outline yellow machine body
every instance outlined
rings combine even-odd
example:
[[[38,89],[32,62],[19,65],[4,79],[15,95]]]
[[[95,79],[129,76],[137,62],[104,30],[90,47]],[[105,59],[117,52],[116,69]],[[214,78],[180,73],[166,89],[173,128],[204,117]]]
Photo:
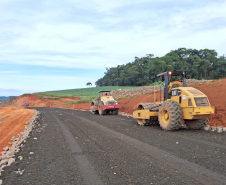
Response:
[[[115,101],[113,97],[111,96],[101,96],[101,101],[105,104],[103,105],[107,105],[107,102],[110,101]]]
[[[200,91],[192,87],[177,87],[171,89],[171,98],[166,100],[167,101],[173,101],[177,102],[180,106],[182,110],[183,114],[183,119],[186,120],[200,119],[204,119],[215,113],[215,108],[211,106],[208,99],[206,95]],[[133,117],[136,119],[150,119],[158,117],[158,111],[151,111],[148,109],[144,110],[138,110],[133,112]],[[159,102],[155,102],[155,104],[159,105],[161,103]]]
[[[157,117],[158,116],[158,112],[152,112],[149,110],[138,110],[133,112],[133,117],[136,119],[150,119],[150,117]]]

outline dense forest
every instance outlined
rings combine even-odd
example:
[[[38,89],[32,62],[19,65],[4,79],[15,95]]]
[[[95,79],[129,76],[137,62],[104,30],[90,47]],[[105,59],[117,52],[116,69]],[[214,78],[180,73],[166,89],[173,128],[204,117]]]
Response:
[[[178,50],[173,50],[162,57],[156,57],[152,54],[148,54],[144,57],[140,58],[136,57],[134,61],[123,65],[119,65],[116,67],[107,68],[104,77],[96,81],[96,86],[136,86],[149,85],[158,80],[156,76],[158,74],[165,71],[185,71],[187,74],[187,78],[196,79],[218,79],[226,76],[226,56],[217,57],[218,53],[214,50],[205,49],[201,50],[181,48],[177,49]]]

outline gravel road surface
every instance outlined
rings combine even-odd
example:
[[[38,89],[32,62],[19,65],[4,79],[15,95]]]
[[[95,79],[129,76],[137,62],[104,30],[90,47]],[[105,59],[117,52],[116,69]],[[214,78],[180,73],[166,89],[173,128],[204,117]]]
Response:
[[[50,108],[36,108],[40,113],[40,121],[31,133],[24,146],[15,157],[23,156],[22,160],[18,159],[11,166],[4,168],[1,178],[4,185],[102,185],[108,184],[135,185],[163,184],[168,185],[174,184],[179,185],[183,184],[196,185],[202,184],[207,185],[217,185],[226,184],[226,133],[207,132],[182,129],[176,132],[166,132],[162,130],[157,126],[148,126],[144,127],[137,125],[136,120],[124,116],[108,115],[103,116],[93,115],[89,112],[64,109]],[[22,170],[22,176],[17,172]]]

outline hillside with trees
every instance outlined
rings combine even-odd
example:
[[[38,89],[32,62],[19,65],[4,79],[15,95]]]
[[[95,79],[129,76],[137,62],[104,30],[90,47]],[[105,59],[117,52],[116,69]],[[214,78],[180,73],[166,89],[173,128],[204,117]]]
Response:
[[[119,65],[116,67],[107,68],[104,77],[100,79],[95,82],[96,86],[138,86],[149,85],[154,82],[160,80],[155,76],[158,74],[165,71],[186,71],[187,75],[187,78],[196,79],[218,79],[226,76],[226,56],[217,57],[218,55],[215,50],[203,49],[200,50],[194,49],[179,48],[168,53],[162,57],[156,57],[152,54],[148,54],[144,57],[138,58],[136,56],[134,61],[123,65]]]

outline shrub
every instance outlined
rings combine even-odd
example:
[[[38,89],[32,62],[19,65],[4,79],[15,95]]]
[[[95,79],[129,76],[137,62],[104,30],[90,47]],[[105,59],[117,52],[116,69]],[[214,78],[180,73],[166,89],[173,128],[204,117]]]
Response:
[[[98,98],[95,96],[79,96],[78,100],[74,102],[77,104],[82,103],[88,103],[92,101],[94,101],[94,99]]]

